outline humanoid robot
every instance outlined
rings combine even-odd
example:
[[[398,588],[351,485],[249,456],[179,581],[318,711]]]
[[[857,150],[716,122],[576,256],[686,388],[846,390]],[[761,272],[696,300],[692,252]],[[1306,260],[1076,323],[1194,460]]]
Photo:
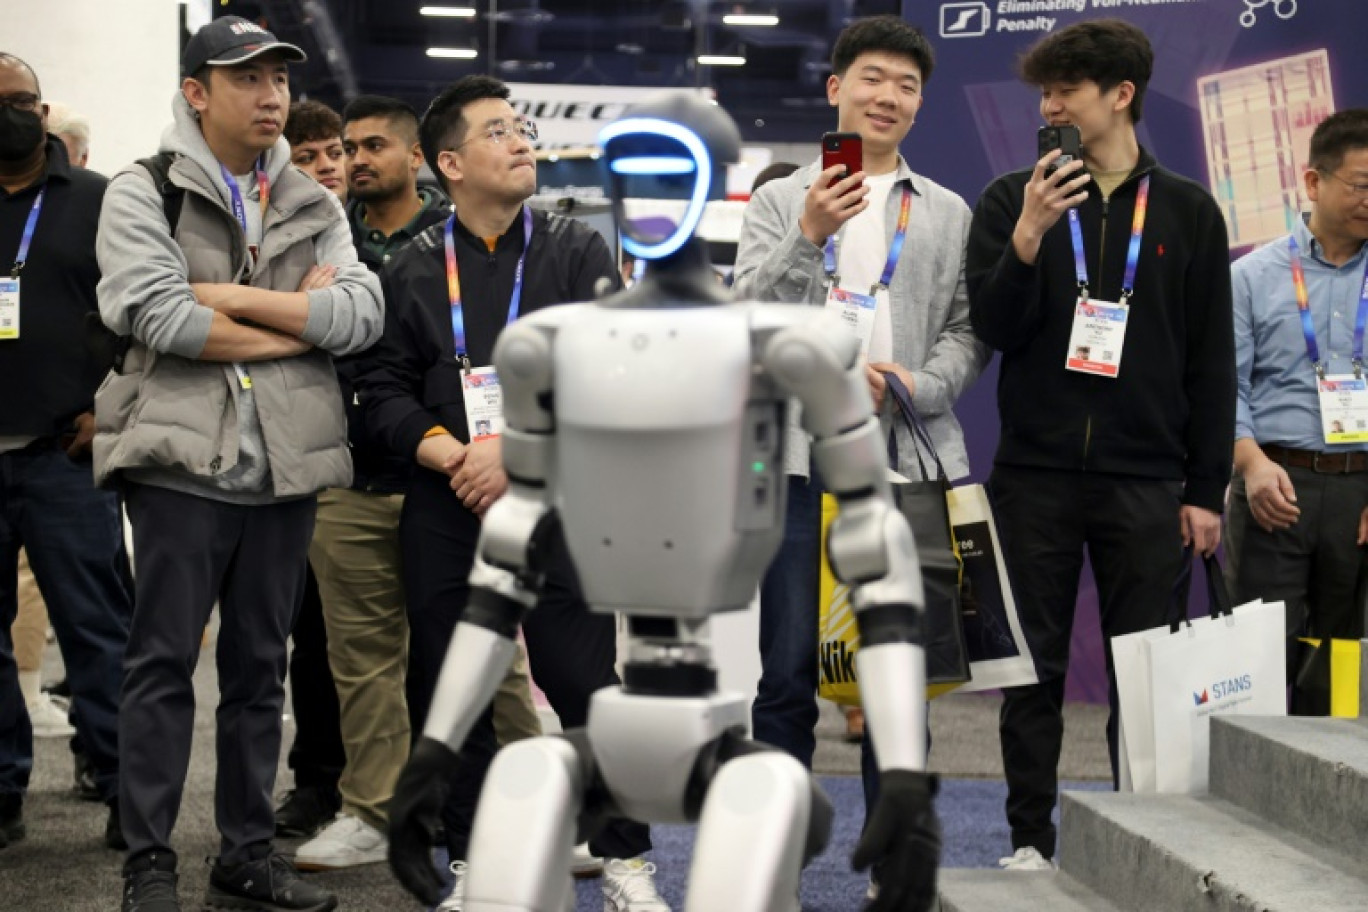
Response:
[[[591,610],[626,615],[630,646],[621,686],[595,693],[586,729],[518,742],[500,751],[489,770],[470,838],[464,912],[565,912],[575,900],[567,870],[572,845],[588,838],[607,817],[699,824],[685,912],[794,912],[801,868],[826,846],[832,806],[798,760],[745,737],[749,706],[740,694],[718,692],[708,633],[711,615],[746,608],[783,535],[785,500],[783,444],[790,399],[798,399],[820,473],[841,505],[826,546],[834,574],[850,585],[862,642],[855,661],[882,779],[878,803],[853,857],[857,869],[875,865],[880,886],[875,912],[920,912],[933,904],[940,843],[932,776],[925,773],[924,653],[918,642],[923,588],[911,532],[895,505],[885,473],[886,451],[853,334],[805,306],[732,303],[716,282],[695,232],[719,167],[739,155],[739,133],[723,110],[687,93],[665,93],[633,107],[600,136],[625,250],[650,263],[645,278],[629,290],[596,302],[553,307],[528,315],[503,330],[493,358],[505,395],[502,455],[510,487],[484,518],[467,606],[454,635],[422,736],[396,788],[390,809],[391,865],[404,884],[425,902],[435,903],[440,885],[428,849],[456,753],[513,659],[518,621],[536,605],[545,541],[563,533]],[[679,224],[654,232],[624,218],[623,199],[644,179],[658,196],[674,187],[686,201]]]

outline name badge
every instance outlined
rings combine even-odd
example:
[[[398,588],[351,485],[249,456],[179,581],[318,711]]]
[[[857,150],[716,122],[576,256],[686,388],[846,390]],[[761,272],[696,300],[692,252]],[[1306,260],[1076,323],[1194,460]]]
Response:
[[[470,369],[462,373],[463,398],[466,417],[471,442],[494,438],[502,433],[504,426],[502,411],[502,394],[500,382],[493,366],[484,366]]]
[[[15,340],[20,338],[19,310],[20,294],[20,278],[0,278],[0,340]]]
[[[1066,369],[1073,371],[1111,378],[1118,377],[1129,310],[1128,304],[1081,298],[1077,300],[1066,360]]]
[[[829,291],[825,307],[836,314],[860,341],[862,357],[867,357],[873,334],[876,314],[880,299],[886,296],[886,291],[881,290],[875,294],[864,294],[840,288],[832,284]]]
[[[1324,440],[1330,444],[1340,444],[1368,442],[1368,379],[1357,378],[1352,375],[1332,375],[1318,380],[1318,391]]]

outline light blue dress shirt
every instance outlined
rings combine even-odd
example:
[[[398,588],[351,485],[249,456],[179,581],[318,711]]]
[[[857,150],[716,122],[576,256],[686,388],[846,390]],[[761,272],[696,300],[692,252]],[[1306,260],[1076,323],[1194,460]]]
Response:
[[[1324,442],[1315,372],[1306,346],[1294,288],[1288,242],[1286,235],[1246,255],[1232,266],[1237,377],[1236,438],[1252,437],[1257,443],[1320,451],[1368,450],[1368,443],[1330,445]],[[1328,374],[1351,374],[1355,322],[1368,259],[1368,243],[1346,264],[1334,267],[1323,259],[1320,246],[1301,219],[1293,228],[1305,277],[1316,340]]]

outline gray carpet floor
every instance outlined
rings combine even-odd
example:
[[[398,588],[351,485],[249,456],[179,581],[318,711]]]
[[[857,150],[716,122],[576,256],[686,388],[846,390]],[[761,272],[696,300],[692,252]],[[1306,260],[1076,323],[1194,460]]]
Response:
[[[71,759],[65,739],[36,740],[34,772],[25,806],[28,838],[0,853],[0,912],[55,910],[66,912],[103,912],[118,909],[121,886],[119,854],[103,848],[102,837],[107,811],[100,805],[80,801],[71,793]],[[206,650],[196,676],[198,703],[194,749],[174,844],[180,856],[181,896],[189,910],[203,893],[209,872],[204,860],[218,852],[213,820],[213,709],[218,696],[212,649]],[[991,695],[948,695],[932,703],[933,769],[946,777],[1000,779],[1002,774],[996,727],[999,699]],[[1066,710],[1066,738],[1060,772],[1061,780],[1101,780],[1109,777],[1104,737],[1105,708],[1071,703]],[[341,909],[389,912],[418,908],[381,865],[318,875],[318,882],[339,894]],[[814,770],[823,775],[859,775],[859,748],[843,742],[844,720],[836,708],[824,703]],[[55,648],[49,647],[44,680],[61,677],[60,659]],[[278,790],[291,785],[282,761]],[[293,726],[287,709],[285,745],[293,737]]]

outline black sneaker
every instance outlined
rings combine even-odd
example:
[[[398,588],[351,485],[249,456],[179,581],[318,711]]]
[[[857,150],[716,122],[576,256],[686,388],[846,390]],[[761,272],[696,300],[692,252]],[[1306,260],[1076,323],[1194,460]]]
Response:
[[[311,837],[335,818],[341,807],[340,795],[335,788],[315,787],[300,787],[286,793],[285,798],[275,812],[276,835],[287,837]]]
[[[0,795],[0,850],[25,838],[26,834],[26,829],[23,818],[23,795],[19,793],[5,793]]]
[[[273,851],[268,857],[229,867],[216,859],[212,867],[204,906],[205,912],[243,912],[248,909],[264,912],[329,912],[338,906],[335,896],[305,881],[286,857]]]
[[[73,790],[81,800],[90,801],[101,801],[101,796],[95,781],[94,767],[86,754],[78,751],[73,751]]]
[[[177,896],[176,857],[170,853],[151,852],[142,854],[127,863],[123,869],[124,887],[121,912],[182,912]]]
[[[107,848],[119,851],[124,851],[128,849],[128,845],[122,833],[118,799],[116,799],[108,805],[109,811],[104,836],[104,843]]]

